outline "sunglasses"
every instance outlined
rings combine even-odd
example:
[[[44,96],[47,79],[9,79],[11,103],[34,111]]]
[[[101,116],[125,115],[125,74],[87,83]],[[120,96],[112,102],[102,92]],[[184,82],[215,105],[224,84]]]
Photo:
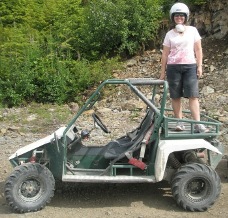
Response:
[[[185,14],[181,13],[177,13],[173,15],[175,16],[173,17],[185,17]]]

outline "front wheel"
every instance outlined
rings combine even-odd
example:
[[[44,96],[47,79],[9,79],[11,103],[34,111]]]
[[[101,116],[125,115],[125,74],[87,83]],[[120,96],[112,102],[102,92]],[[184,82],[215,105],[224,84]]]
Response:
[[[46,204],[49,203],[54,194],[55,182],[54,178],[52,174],[49,169],[42,165],[35,163],[30,163],[28,164],[24,164],[17,167],[14,170],[8,178],[5,185],[5,194],[6,200],[10,206],[15,211],[20,213],[31,212],[37,211],[45,207]]]
[[[204,211],[214,204],[214,203],[219,196],[221,189],[220,179],[218,175],[215,170],[214,170],[208,166],[201,164],[195,163],[191,163],[193,164],[188,164],[181,167],[175,174],[172,180],[171,185],[172,193],[178,205],[186,210],[193,211]]]

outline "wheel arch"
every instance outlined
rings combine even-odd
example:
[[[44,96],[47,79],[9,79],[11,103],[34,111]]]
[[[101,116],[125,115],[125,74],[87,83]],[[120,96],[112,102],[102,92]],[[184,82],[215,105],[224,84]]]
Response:
[[[217,156],[217,163],[221,160],[222,156],[222,152],[217,148],[212,145],[208,142],[203,139],[186,139],[182,140],[160,140],[157,151],[155,163],[155,177],[157,182],[162,181],[164,177],[165,173],[166,165],[170,154],[177,151],[182,151],[195,149],[199,149],[203,148],[215,153]],[[214,168],[217,166],[214,162],[213,167]]]

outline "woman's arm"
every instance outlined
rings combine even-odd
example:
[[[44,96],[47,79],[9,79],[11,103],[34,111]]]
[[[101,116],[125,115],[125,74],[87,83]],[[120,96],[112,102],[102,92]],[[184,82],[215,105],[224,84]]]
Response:
[[[165,75],[167,62],[168,56],[170,52],[170,47],[164,46],[163,47],[162,55],[161,64],[161,72],[160,77],[159,79],[163,80],[165,79]]]
[[[203,55],[202,51],[201,40],[197,40],[199,41],[195,42],[194,47],[194,51],[196,56],[197,66],[197,76],[200,78],[202,75],[202,63]]]

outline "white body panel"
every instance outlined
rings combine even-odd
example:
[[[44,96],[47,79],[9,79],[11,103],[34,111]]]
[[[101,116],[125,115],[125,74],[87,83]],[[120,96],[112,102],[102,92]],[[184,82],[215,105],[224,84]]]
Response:
[[[67,127],[60,127],[60,128],[50,135],[48,135],[48,136],[37,141],[27,145],[19,149],[13,154],[8,158],[11,159],[12,159],[18,156],[35,149],[43,145],[50,143],[54,138],[54,134],[56,134],[57,138],[60,139],[63,135],[63,133],[66,128]]]
[[[163,179],[169,154],[178,151],[189,150],[203,148],[207,149],[219,154],[222,154],[217,148],[213,146],[208,142],[203,139],[186,139],[184,140],[160,140],[158,147],[155,164],[155,177],[157,182],[162,181]]]

